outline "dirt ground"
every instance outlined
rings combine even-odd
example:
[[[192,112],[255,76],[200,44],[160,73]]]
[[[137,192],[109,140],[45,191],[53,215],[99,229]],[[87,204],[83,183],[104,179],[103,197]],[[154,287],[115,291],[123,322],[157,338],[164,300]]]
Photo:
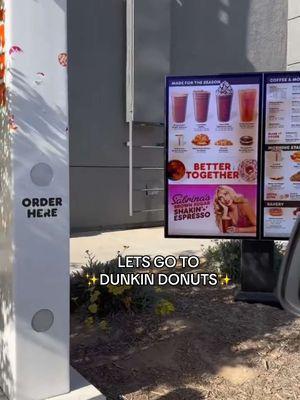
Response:
[[[186,288],[166,289],[176,308],[172,316],[158,317],[152,311],[137,315],[120,313],[107,319],[108,329],[104,330],[98,327],[87,328],[80,320],[79,315],[73,314],[71,322],[71,363],[77,370],[104,393],[108,399],[145,400],[198,400],[202,399],[221,400],[300,400],[300,320],[279,309],[258,304],[235,303],[233,299],[234,287],[220,288]]]

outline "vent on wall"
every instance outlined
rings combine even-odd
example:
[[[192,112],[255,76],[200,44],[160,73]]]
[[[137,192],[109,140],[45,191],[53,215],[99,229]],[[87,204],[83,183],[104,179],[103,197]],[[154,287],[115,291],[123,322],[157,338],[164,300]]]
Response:
[[[126,84],[126,119],[129,124],[129,139],[127,144],[129,149],[129,215],[133,216],[136,212],[155,212],[164,211],[160,209],[133,210],[133,195],[136,190],[142,191],[149,195],[154,195],[164,190],[160,187],[150,187],[146,184],[144,189],[138,189],[134,188],[133,165],[133,150],[137,147],[150,150],[164,149],[164,145],[158,144],[143,146],[136,146],[134,142],[134,124],[153,125],[164,125],[164,79],[170,72],[171,15],[170,0],[127,0],[127,53]],[[162,166],[155,167],[142,167],[141,170],[153,170],[160,174],[163,170]]]

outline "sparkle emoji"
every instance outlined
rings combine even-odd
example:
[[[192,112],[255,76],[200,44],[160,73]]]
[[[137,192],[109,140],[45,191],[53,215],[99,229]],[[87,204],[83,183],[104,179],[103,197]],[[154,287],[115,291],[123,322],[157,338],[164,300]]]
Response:
[[[93,275],[93,276],[90,280],[93,285],[95,285],[98,280],[99,279],[94,276],[96,275]]]
[[[228,285],[231,280],[228,276],[228,274],[226,274],[225,278],[222,279],[222,284],[226,286],[228,286]]]

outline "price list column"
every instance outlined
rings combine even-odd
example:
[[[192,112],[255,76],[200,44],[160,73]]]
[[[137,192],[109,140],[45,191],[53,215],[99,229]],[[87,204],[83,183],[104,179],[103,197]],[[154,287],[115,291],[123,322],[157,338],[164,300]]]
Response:
[[[264,146],[263,150],[264,158],[264,186],[263,209],[263,238],[288,239],[296,219],[300,212],[300,72],[276,73],[265,74],[265,97],[264,104],[265,108],[264,123]]]

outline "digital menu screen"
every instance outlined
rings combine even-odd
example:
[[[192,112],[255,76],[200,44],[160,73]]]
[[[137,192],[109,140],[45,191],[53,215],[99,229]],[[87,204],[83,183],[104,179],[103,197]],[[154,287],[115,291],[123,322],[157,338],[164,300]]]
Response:
[[[241,74],[198,77],[168,77],[166,83],[166,115],[167,137],[166,178],[166,237],[215,237],[228,238],[232,237],[253,238],[258,237],[258,214],[260,178],[259,169],[261,98],[262,74]]]
[[[264,75],[264,90],[265,94],[264,105],[264,142],[263,144],[264,172],[263,187],[264,185],[263,204],[263,238],[277,238],[288,239],[291,233],[294,224],[297,217],[300,213],[300,72],[285,72],[283,73],[272,73]]]

